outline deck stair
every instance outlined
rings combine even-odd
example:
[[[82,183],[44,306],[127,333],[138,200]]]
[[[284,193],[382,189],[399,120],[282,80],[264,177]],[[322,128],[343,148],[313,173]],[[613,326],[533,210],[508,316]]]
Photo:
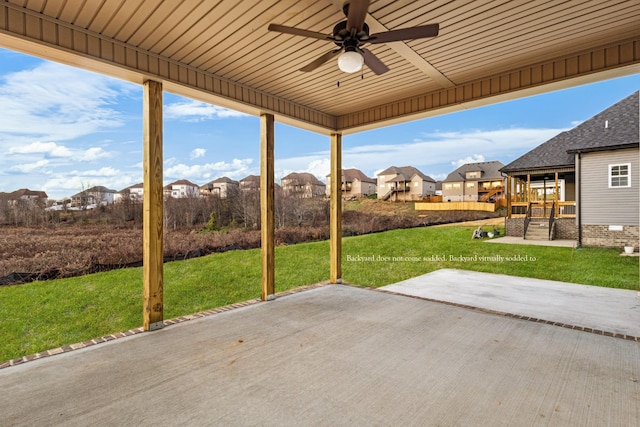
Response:
[[[480,197],[479,200],[481,202],[486,202],[491,197],[503,191],[503,186],[498,186],[500,187],[495,187],[493,188],[488,192]]]
[[[526,234],[524,238],[526,240],[549,240],[549,222],[548,218],[532,218],[527,228]]]
[[[384,201],[385,201],[389,199],[397,190],[398,189],[393,188],[391,189],[381,197],[379,198]]]

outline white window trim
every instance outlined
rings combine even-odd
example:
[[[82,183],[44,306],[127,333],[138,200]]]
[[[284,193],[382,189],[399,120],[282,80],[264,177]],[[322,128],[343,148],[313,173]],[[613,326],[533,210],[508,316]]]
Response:
[[[631,164],[629,163],[622,163],[618,164],[609,164],[608,167],[608,188],[630,188],[631,186]],[[619,167],[621,166],[626,166],[627,168],[627,185],[619,185],[613,186],[612,183],[612,169],[615,167]]]

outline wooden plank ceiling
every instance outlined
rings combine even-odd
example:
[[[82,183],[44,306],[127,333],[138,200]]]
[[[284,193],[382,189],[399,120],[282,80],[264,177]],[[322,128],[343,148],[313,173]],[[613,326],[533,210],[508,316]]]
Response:
[[[640,72],[640,2],[636,0],[579,1],[541,0],[457,0],[409,1],[371,0],[366,21],[372,33],[439,22],[440,34],[435,38],[366,46],[391,69],[379,77],[365,67],[364,73],[342,74],[333,59],[309,74],[297,70],[336,46],[331,42],[267,31],[269,22],[330,34],[334,25],[344,19],[341,0],[0,0],[0,46],[55,60],[141,83],[146,79],[161,80],[168,91],[250,113],[272,112],[278,120],[323,133],[357,131],[562,87]]]

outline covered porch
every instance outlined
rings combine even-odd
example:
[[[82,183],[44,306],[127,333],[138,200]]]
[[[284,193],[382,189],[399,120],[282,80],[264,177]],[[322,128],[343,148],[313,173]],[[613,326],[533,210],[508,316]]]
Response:
[[[219,1],[215,5],[187,0],[124,2],[46,0],[42,1],[6,0],[0,2],[0,46],[139,84],[143,87],[144,257],[143,323],[145,330],[161,329],[164,317],[163,232],[163,95],[164,91],[260,117],[260,188],[263,278],[260,298],[271,301],[276,291],[274,253],[274,153],[276,121],[325,135],[330,146],[331,182],[342,182],[342,139],[344,135],[611,78],[640,72],[640,35],[637,30],[640,6],[632,0],[585,9],[580,3],[541,8],[518,2],[492,4],[477,0],[461,5],[449,3],[436,7],[389,1],[352,1],[347,9],[343,0],[309,1]],[[368,66],[353,74],[342,72],[326,53],[334,44],[331,33],[338,22],[358,28],[366,22],[373,38],[396,35],[370,47]],[[342,282],[342,259],[341,188],[335,185],[331,191],[330,282]],[[436,37],[412,40],[410,27],[440,28]],[[515,188],[531,197],[532,183]],[[502,30],[486,32],[486,16],[492,16],[491,28]],[[551,209],[562,216],[571,205]],[[512,25],[514,15],[519,16],[518,25]],[[274,26],[291,30],[273,32]],[[597,19],[599,26],[584,25]],[[542,28],[540,22],[554,22]]]
[[[508,218],[515,218],[528,216],[536,218],[548,218],[552,216],[559,218],[576,218],[575,173],[574,168],[562,168],[562,169],[538,171],[533,173],[515,173],[507,175],[507,194]]]
[[[534,7],[528,2],[441,4],[385,1],[356,2],[373,34],[437,22],[443,31],[430,41],[395,41],[374,46],[370,51],[391,67],[388,73],[343,74],[333,61],[312,72],[301,71],[309,62],[326,56],[333,43],[269,31],[269,23],[325,34],[345,18],[341,0],[321,1],[151,1],[125,2],[46,0],[0,0],[0,46],[140,84],[143,88],[144,280],[140,304],[142,332],[111,342],[1,370],[3,389],[0,425],[67,424],[257,424],[270,425],[475,424],[566,424],[575,419],[601,424],[636,425],[640,416],[636,405],[639,351],[637,343],[557,326],[398,295],[332,285],[276,299],[274,219],[274,150],[276,121],[325,135],[330,149],[331,181],[341,182],[343,135],[640,72],[638,20],[640,7],[634,0],[586,7],[578,2]],[[260,117],[260,192],[262,239],[262,281],[259,303],[176,325],[164,318],[163,231],[163,92],[169,92]],[[342,283],[341,191],[337,184],[331,191],[330,283]],[[527,186],[513,186],[531,202],[532,179]],[[613,402],[602,400],[602,392],[620,394]],[[578,369],[586,359],[590,369]]]
[[[533,240],[544,239],[552,240],[557,238],[562,239],[574,240],[576,232],[575,227],[575,222],[577,211],[575,177],[575,167],[562,167],[539,170],[511,171],[507,173],[507,215],[505,223],[507,235]]]

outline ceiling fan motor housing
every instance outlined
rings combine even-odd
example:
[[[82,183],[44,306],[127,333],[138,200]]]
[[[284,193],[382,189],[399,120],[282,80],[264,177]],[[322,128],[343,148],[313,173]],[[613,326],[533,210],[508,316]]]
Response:
[[[333,38],[335,39],[334,43],[338,46],[342,46],[344,42],[350,35],[346,28],[347,26],[347,21],[342,21],[334,26],[333,31]],[[368,39],[369,33],[369,26],[364,22],[362,31],[355,35],[358,41],[364,41]]]

